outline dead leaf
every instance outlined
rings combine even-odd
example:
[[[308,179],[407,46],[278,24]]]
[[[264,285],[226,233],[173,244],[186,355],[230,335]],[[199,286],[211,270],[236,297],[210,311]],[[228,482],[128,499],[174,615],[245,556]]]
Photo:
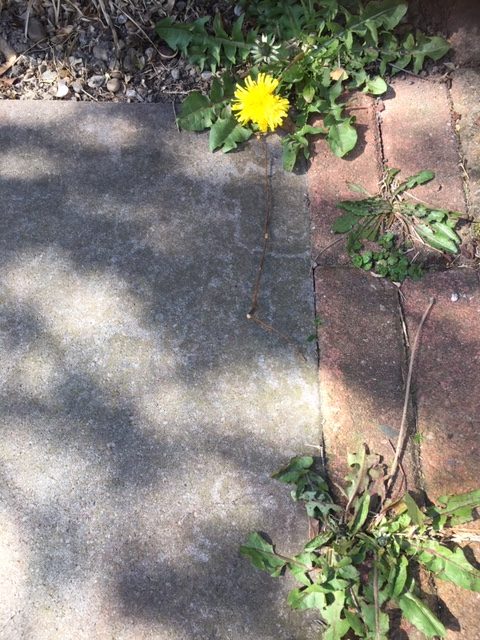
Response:
[[[342,68],[340,67],[335,69],[330,72],[330,78],[334,81],[342,80],[346,80],[348,77],[348,73]]]

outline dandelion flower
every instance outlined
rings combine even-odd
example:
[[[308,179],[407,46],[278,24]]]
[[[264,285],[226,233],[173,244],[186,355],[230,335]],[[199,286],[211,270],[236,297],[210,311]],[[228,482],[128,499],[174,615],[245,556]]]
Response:
[[[257,124],[261,132],[266,133],[270,128],[271,132],[281,125],[287,114],[289,106],[288,100],[277,95],[274,92],[278,85],[278,80],[267,74],[259,73],[257,80],[247,77],[245,83],[245,87],[237,86],[234,96],[236,100],[232,105],[232,109],[235,113],[235,117],[243,126],[251,122]]]

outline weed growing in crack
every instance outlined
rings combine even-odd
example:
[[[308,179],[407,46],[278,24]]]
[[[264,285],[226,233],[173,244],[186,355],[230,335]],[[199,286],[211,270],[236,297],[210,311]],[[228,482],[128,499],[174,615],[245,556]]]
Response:
[[[453,254],[458,254],[461,240],[456,231],[457,222],[464,215],[458,212],[431,206],[418,200],[414,202],[405,200],[410,190],[433,179],[435,174],[431,171],[422,171],[403,181],[398,180],[399,169],[386,169],[379,194],[372,196],[361,185],[349,184],[350,190],[368,196],[361,200],[340,202],[337,206],[345,212],[332,224],[332,230],[336,233],[347,235],[347,251],[354,266],[399,283],[406,278],[419,279],[423,273],[423,266],[409,257],[416,242],[438,251]]]
[[[288,602],[293,609],[317,609],[325,628],[321,640],[340,640],[346,636],[369,640],[387,640],[392,627],[390,614],[395,608],[429,638],[446,636],[446,628],[421,598],[414,576],[419,566],[439,579],[473,591],[480,592],[480,572],[467,559],[459,543],[471,540],[479,541],[479,536],[456,528],[475,519],[475,510],[480,507],[480,489],[459,495],[446,495],[438,498],[435,505],[420,507],[407,489],[401,462],[408,434],[407,421],[413,366],[423,325],[434,303],[432,298],[422,317],[413,344],[408,371],[402,418],[393,460],[389,468],[363,445],[358,452],[347,456],[350,469],[343,487],[337,487],[344,499],[334,500],[327,480],[316,471],[313,456],[296,456],[272,477],[293,487],[292,499],[304,503],[310,522],[309,530],[316,533],[296,556],[288,557],[281,555],[263,533],[253,532],[240,550],[256,567],[277,578],[288,570],[299,584],[288,596]]]
[[[296,457],[272,477],[293,487],[292,499],[304,502],[307,513],[317,527],[318,534],[306,543],[301,552],[292,557],[282,556],[262,533],[251,533],[240,552],[249,558],[254,566],[277,578],[288,569],[300,585],[288,595],[288,603],[294,610],[318,609],[325,628],[322,640],[338,640],[353,632],[356,638],[386,640],[391,627],[389,610],[397,607],[410,622],[429,638],[446,636],[445,627],[421,598],[414,577],[416,566],[420,566],[437,578],[480,593],[480,572],[470,564],[458,543],[462,538],[455,531],[456,526],[473,520],[474,509],[480,506],[480,490],[459,495],[439,497],[435,506],[420,508],[409,492],[388,500],[384,499],[386,470],[377,455],[370,454],[364,446],[357,454],[348,454],[348,461],[351,471],[346,478],[344,493],[346,505],[342,506],[333,499],[326,480],[314,470],[314,460],[311,456]]]

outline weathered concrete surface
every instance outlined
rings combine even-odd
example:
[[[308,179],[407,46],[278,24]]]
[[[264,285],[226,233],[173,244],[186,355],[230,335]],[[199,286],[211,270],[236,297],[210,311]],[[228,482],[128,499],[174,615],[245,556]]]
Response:
[[[405,312],[409,333],[413,335],[430,298],[434,297],[436,301],[422,332],[422,340],[416,367],[417,428],[421,438],[421,459],[426,492],[432,501],[443,495],[472,491],[479,486],[478,464],[480,456],[480,285],[477,272],[465,269],[429,274],[419,283],[406,283],[403,288]],[[475,640],[480,638],[479,623],[480,594],[466,591],[444,582],[437,581],[437,591],[444,605],[444,619],[449,628],[448,638],[452,640]],[[473,545],[469,552],[476,553],[479,562],[478,545]]]
[[[263,149],[257,142],[237,155],[209,154],[206,137],[177,133],[170,106],[0,102],[0,262],[1,393],[0,638],[38,640],[114,638],[125,640],[301,640],[314,637],[317,630],[285,607],[286,584],[255,571],[237,550],[250,530],[267,530],[286,553],[306,535],[306,523],[291,504],[287,489],[268,478],[277,467],[318,440],[319,427],[314,346],[305,364],[290,347],[245,320],[261,239],[265,198]],[[268,257],[262,307],[265,318],[302,341],[311,331],[313,322],[304,177],[283,175],[275,147],[272,182],[274,191],[273,254]]]
[[[469,212],[480,224],[480,71],[473,69],[460,69],[455,71],[452,78],[451,95],[455,114],[458,118],[456,125],[460,139],[465,168],[468,175],[469,194]],[[480,228],[476,234],[480,236]]]

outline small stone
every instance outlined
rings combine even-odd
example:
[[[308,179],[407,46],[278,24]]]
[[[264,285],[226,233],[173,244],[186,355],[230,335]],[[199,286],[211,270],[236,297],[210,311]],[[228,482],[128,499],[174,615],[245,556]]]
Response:
[[[186,2],[182,0],[181,0],[175,3],[175,10],[179,11],[183,11],[186,7]]]
[[[212,77],[212,75],[213,75],[211,71],[203,71],[201,74],[201,79],[205,81],[209,81]]]
[[[102,87],[105,81],[105,77],[102,75],[94,75],[89,78],[89,79],[87,83],[90,88],[96,89]]]
[[[79,80],[75,80],[72,84],[71,87],[75,93],[79,93],[82,91],[83,87],[83,83]]]
[[[240,16],[244,13],[244,9],[240,4],[236,4],[234,8],[234,15],[238,17]]]
[[[46,32],[44,27],[42,23],[36,17],[30,17],[28,24],[28,38],[34,42],[38,42],[46,38]]]
[[[180,75],[180,70],[177,68],[173,68],[170,72],[171,77],[175,80],[175,81],[179,79]]]
[[[104,48],[97,45],[93,47],[93,54],[96,59],[106,62],[108,62],[109,58],[109,56],[108,51]]]
[[[121,83],[120,79],[115,77],[108,80],[106,87],[108,91],[112,92],[110,93],[115,93],[119,91],[121,87]]]
[[[125,94],[127,98],[135,98],[137,97],[137,93],[135,89],[128,89]]]
[[[459,294],[455,292],[453,292],[450,298],[452,302],[457,302],[459,299]]]
[[[56,98],[63,98],[67,96],[69,92],[69,88],[65,82],[62,82],[57,85],[57,89],[55,95]]]
[[[51,83],[55,82],[57,79],[57,74],[55,71],[47,69],[44,73],[42,73],[41,77],[42,81],[46,82]]]

